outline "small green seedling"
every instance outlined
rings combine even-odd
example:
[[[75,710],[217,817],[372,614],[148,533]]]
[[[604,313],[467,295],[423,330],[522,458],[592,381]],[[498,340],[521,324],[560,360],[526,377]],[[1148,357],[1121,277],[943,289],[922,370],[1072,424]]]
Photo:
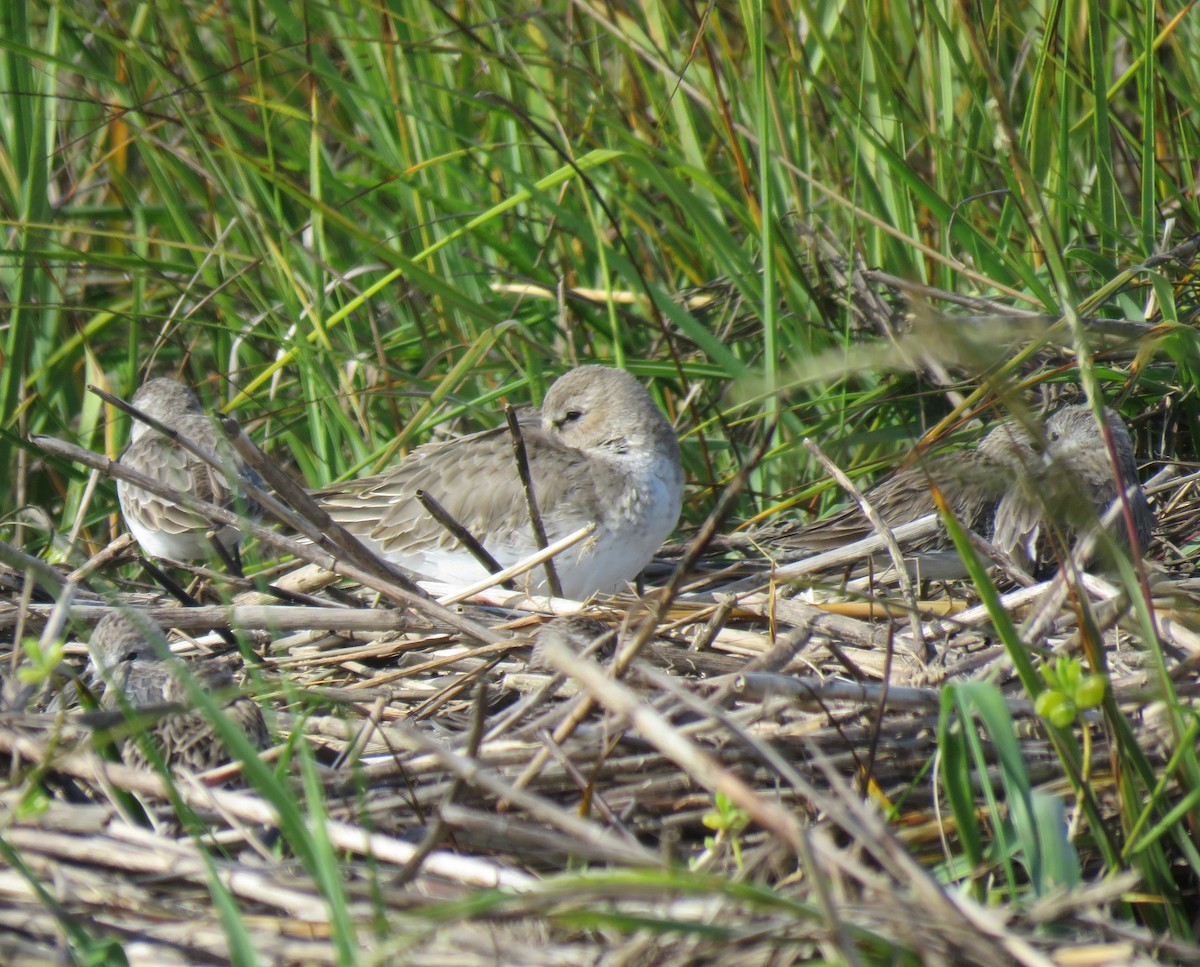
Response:
[[[712,853],[719,843],[727,840],[732,850],[737,867],[741,870],[742,864],[740,834],[749,825],[749,816],[744,810],[734,805],[730,798],[723,793],[717,791],[714,802],[714,809],[703,816],[702,821],[706,827],[715,831],[716,835],[705,838],[705,849]]]
[[[1080,711],[1097,707],[1103,701],[1107,686],[1107,681],[1104,675],[1084,674],[1082,665],[1079,660],[1068,656],[1060,656],[1053,665],[1043,664],[1040,670],[1048,686],[1036,699],[1035,710],[1038,715],[1057,728],[1066,728],[1074,722]]]
[[[22,646],[26,659],[17,672],[19,680],[28,685],[39,685],[49,680],[62,661],[65,655],[65,641],[57,637],[48,649],[43,649],[37,638],[27,637],[22,640]]]

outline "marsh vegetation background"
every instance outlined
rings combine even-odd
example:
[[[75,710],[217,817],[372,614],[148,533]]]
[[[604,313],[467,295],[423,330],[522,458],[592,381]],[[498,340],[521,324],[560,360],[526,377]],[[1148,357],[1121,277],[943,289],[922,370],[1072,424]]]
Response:
[[[1131,421],[1147,475],[1166,461],[1196,460],[1196,302],[1192,266],[1200,159],[1200,28],[1190,5],[1073,0],[1062,3],[647,3],[556,0],[539,4],[441,3],[8,2],[0,19],[0,540],[67,573],[120,533],[112,482],[43,456],[25,441],[48,433],[115,458],[127,439],[128,420],[85,389],[90,383],[127,398],[148,374],[174,373],[240,422],[271,458],[313,487],[379,466],[439,433],[495,425],[502,403],[538,402],[555,377],[579,362],[624,366],[646,384],[679,430],[688,485],[680,541],[690,537],[753,454],[761,455],[721,526],[816,516],[846,498],[801,442],[808,437],[863,482],[898,463],[923,433],[1037,410],[1047,399],[1101,396]],[[749,962],[785,962],[821,949],[829,958],[917,962],[923,941],[897,922],[838,906],[871,890],[858,879],[834,900],[778,864],[722,861],[693,876],[664,853],[661,869],[628,874],[627,898],[695,894],[717,905],[650,913],[597,899],[622,894],[617,878],[596,887],[566,863],[561,897],[438,908],[436,923],[502,922],[514,908],[562,947],[619,942],[633,963],[653,935],[670,936],[677,962],[722,958],[739,938]],[[1192,957],[1198,858],[1189,842],[1198,782],[1194,716],[1152,670],[1146,696],[1166,701],[1175,717],[1171,765],[1148,765],[1132,735],[1106,720],[1116,783],[1132,770],[1107,840],[1084,823],[1082,881],[1122,885],[1097,901],[1107,933],[1072,906],[1065,934]],[[396,957],[387,937],[431,936],[370,891],[370,877],[328,842],[297,846],[319,823],[294,819],[275,854],[304,856],[300,877],[337,935],[294,956],[360,962],[356,938]],[[1018,864],[1001,820],[976,843],[961,829],[912,849],[912,866],[975,903],[1022,911],[1062,884]],[[50,924],[17,937],[61,935],[76,958],[118,956],[102,915],[64,927],[88,903],[29,893]],[[250,940],[249,912],[210,876],[222,936],[196,948],[285,961],[290,956]],[[43,773],[13,759],[5,825],[26,820]],[[997,962],[1038,962],[1022,943],[1045,934],[1036,916],[993,945]],[[1070,801],[1079,760],[1056,738],[1049,781]],[[1165,667],[1149,609],[1137,618],[1152,668]],[[859,819],[854,835],[877,836],[904,811],[877,799],[881,825]],[[959,820],[986,798],[962,766]],[[1188,571],[1190,531],[1180,523],[1171,566]],[[302,805],[308,817],[325,816],[311,774]],[[23,567],[11,559],[6,597],[20,602]],[[711,800],[723,842],[743,834]],[[118,590],[140,573],[131,563],[111,577]],[[21,883],[45,880],[32,858]],[[879,874],[903,884],[906,865]],[[971,943],[944,936],[943,953]]]

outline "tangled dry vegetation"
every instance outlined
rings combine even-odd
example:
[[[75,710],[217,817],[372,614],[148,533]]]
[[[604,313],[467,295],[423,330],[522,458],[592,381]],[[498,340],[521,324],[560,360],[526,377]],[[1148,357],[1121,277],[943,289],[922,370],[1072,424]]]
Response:
[[[1088,878],[1097,863],[1094,830],[1076,840],[1086,885],[996,909],[940,882],[933,870],[959,852],[936,764],[948,684],[988,681],[1001,686],[1031,782],[1072,797],[1052,738],[1030,708],[992,615],[964,584],[924,587],[912,602],[882,573],[848,586],[845,561],[805,581],[841,594],[800,593],[776,572],[711,544],[716,518],[690,542],[665,549],[646,575],[651,591],[578,606],[495,589],[458,602],[420,596],[381,562],[329,545],[282,545],[349,577],[315,569],[256,576],[280,591],[240,590],[229,605],[174,606],[152,587],[107,584],[126,541],[75,573],[60,573],[8,546],[0,576],[6,710],[0,723],[7,869],[0,873],[3,960],[50,963],[66,950],[104,960],[119,944],[134,963],[219,962],[250,949],[264,962],[547,963],[788,963],[816,956],[873,962],[887,949],[909,963],[1046,964],[1083,946],[1101,962],[1200,958],[1200,949],[1176,944],[1110,914],[1139,878]],[[17,675],[32,659],[28,639],[67,636],[67,669],[87,654],[76,634],[113,606],[143,608],[178,634],[180,654],[224,652],[268,714],[276,745],[261,757],[271,770],[239,778],[240,763],[203,777],[138,771],[105,754],[94,714],[56,710],[53,695],[74,692],[63,672]],[[1158,776],[1173,748],[1148,702],[1155,677],[1124,591],[1100,577],[1059,576],[1002,598],[1028,647],[1045,657],[1104,644],[1114,696]],[[1169,477],[1151,490],[1161,521],[1146,578],[1171,676],[1182,694],[1190,687],[1200,640],[1189,626],[1188,563],[1175,551],[1195,529],[1195,475]],[[1112,825],[1120,808],[1107,733],[1094,715],[1080,768],[1101,823]],[[992,742],[983,742],[989,775],[1000,768]],[[213,631],[240,633],[241,656]]]

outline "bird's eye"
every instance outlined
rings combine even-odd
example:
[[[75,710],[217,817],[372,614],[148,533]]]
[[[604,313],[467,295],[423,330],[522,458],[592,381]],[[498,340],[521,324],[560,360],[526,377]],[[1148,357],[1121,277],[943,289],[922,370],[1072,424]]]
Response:
[[[564,424],[576,422],[582,418],[583,412],[577,409],[566,410],[561,421]]]

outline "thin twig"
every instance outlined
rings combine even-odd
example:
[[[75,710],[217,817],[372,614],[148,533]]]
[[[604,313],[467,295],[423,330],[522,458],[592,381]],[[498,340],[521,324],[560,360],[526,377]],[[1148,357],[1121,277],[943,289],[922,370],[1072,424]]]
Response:
[[[408,575],[378,555],[328,514],[318,501],[266,456],[245,433],[239,423],[230,417],[220,419],[220,427],[237,454],[250,466],[281,496],[282,502],[263,492],[252,481],[244,482],[246,491],[271,515],[286,527],[301,534],[331,552],[338,551],[352,563],[366,571],[379,574],[387,580],[399,584],[415,594],[425,594]]]
[[[737,677],[736,691],[747,701],[761,701],[772,696],[788,697],[799,707],[824,709],[830,702],[844,702],[868,705],[884,704],[886,708],[927,712],[937,712],[940,708],[943,696],[940,689],[890,685],[885,688],[883,684],[808,677],[803,678],[766,672],[746,672]],[[1024,699],[1006,698],[1010,714],[1028,718],[1034,714],[1033,703]]]
[[[448,605],[467,600],[482,592],[499,584],[506,586],[518,577],[534,569],[540,564],[552,560],[554,556],[575,545],[591,538],[597,528],[596,522],[590,521],[581,527],[508,567],[493,574],[465,588],[454,588],[453,592],[439,597],[438,602]],[[539,606],[568,601],[559,597],[545,598],[538,594]],[[574,605],[571,610],[577,610],[579,605]]]
[[[495,559],[481,542],[462,524],[447,511],[433,496],[423,489],[417,489],[414,495],[421,504],[439,524],[445,528],[485,569],[490,574],[496,574],[503,570],[503,566]]]
[[[844,472],[824,454],[816,442],[806,438],[803,445],[853,499],[884,541],[897,573],[897,579],[906,602],[909,606],[911,619],[910,623],[918,655],[926,662],[931,657],[929,647],[922,633],[915,586],[907,567],[899,544],[889,525]]]
[[[0,541],[0,564],[10,567],[15,573],[31,578],[46,591],[56,598],[66,587],[66,579],[55,569],[41,560],[32,556],[5,542]]]
[[[548,541],[534,490],[526,449],[516,410],[510,405],[506,405],[505,413],[512,440],[514,456],[524,491],[531,527],[539,550],[545,549]],[[552,559],[548,558],[544,564],[551,596],[558,598],[563,597],[562,588]]]

